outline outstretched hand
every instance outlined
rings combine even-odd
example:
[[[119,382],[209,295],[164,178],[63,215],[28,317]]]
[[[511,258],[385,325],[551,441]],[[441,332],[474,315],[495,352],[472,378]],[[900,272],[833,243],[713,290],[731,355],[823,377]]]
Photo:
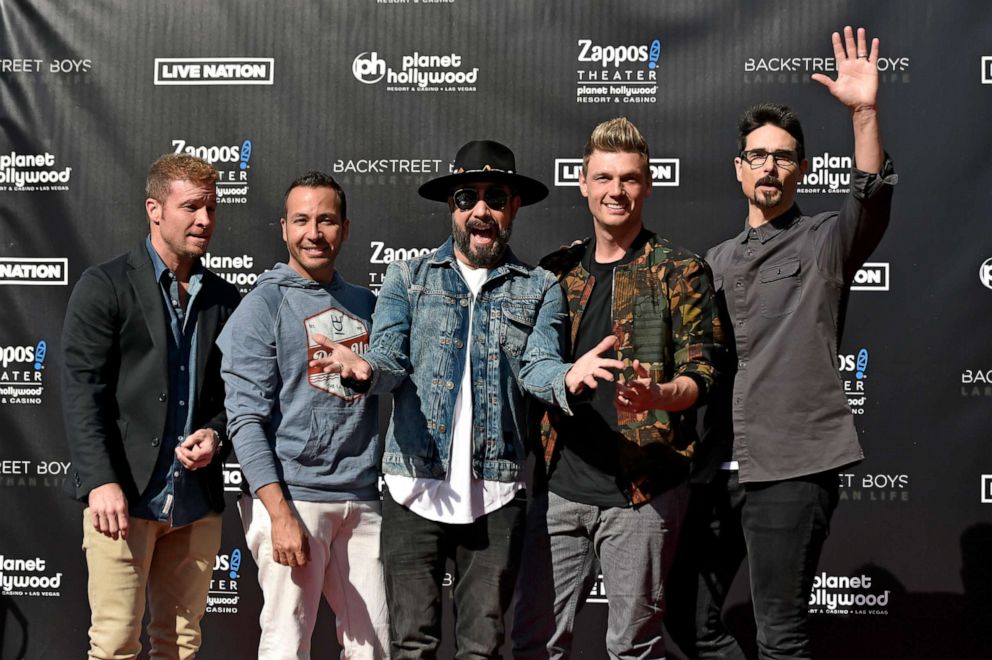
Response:
[[[333,341],[320,333],[314,336],[314,342],[328,350],[325,355],[317,357],[308,363],[311,368],[318,368],[325,373],[335,373],[340,374],[342,378],[363,382],[371,379],[372,373],[370,365],[347,346]]]
[[[614,374],[608,369],[623,369],[624,365],[619,359],[602,357],[602,354],[613,350],[617,341],[615,336],[609,335],[602,340],[592,349],[577,359],[566,374],[564,383],[571,394],[578,394],[586,388],[596,389],[598,380],[612,381],[615,379]]]
[[[877,64],[880,43],[878,38],[872,39],[869,50],[865,28],[858,28],[856,41],[854,32],[851,26],[845,26],[843,33],[843,41],[839,33],[833,32],[832,39],[838,76],[836,81],[821,73],[812,74],[812,79],[825,86],[830,93],[853,112],[876,107],[878,87],[879,86]]]

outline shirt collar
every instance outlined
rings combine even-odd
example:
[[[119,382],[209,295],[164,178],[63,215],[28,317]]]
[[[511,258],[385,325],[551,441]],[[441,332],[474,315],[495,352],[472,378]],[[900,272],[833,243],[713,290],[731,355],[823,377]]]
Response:
[[[643,226],[642,228],[629,247],[622,258],[616,261],[624,263],[631,261],[644,251],[645,246],[653,233]],[[592,264],[596,248],[596,241],[594,236],[588,246],[582,259],[582,266],[588,272],[592,272]]]
[[[746,243],[749,239],[753,230],[760,242],[765,243],[773,238],[786,229],[790,227],[797,221],[801,214],[801,212],[797,204],[793,204],[787,211],[773,219],[755,228],[750,227],[745,217],[745,226],[743,231],[739,236],[739,243]]]
[[[149,233],[145,240],[145,246],[151,260],[157,282],[161,282],[164,272],[170,272],[159,255],[152,245]],[[201,261],[198,257],[193,264],[190,278],[191,282],[200,280],[202,276],[203,268]]]

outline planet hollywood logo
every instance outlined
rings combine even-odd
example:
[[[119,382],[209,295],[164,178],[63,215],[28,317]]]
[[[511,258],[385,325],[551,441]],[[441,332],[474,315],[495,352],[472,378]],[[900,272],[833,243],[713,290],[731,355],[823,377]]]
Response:
[[[661,39],[656,38],[644,43],[620,45],[601,45],[588,38],[580,38],[577,42],[578,47],[576,77],[576,102],[581,103],[656,103],[658,93],[657,72],[662,51]]]
[[[9,345],[0,345],[0,405],[37,405],[42,403],[44,392],[43,376],[48,349],[46,340],[42,339],[33,344]]]
[[[217,169],[219,177],[216,185],[218,204],[244,204],[248,202],[249,184],[248,177],[254,145],[251,139],[246,138],[238,142],[226,145],[193,145],[182,139],[171,140],[172,153],[193,155],[210,163]]]
[[[664,187],[678,187],[680,183],[680,158],[650,158],[649,167],[653,186]],[[580,183],[580,174],[582,170],[583,158],[555,158],[555,187],[578,187]]]
[[[800,193],[848,193],[850,189],[852,161],[851,156],[838,156],[825,152],[810,158],[810,169],[805,175],[797,190]]]
[[[962,370],[960,380],[960,392],[962,397],[992,397],[992,369],[983,369],[979,368],[973,369],[970,368]]]
[[[218,614],[237,614],[240,597],[238,593],[240,572],[243,556],[242,550],[234,547],[230,552],[216,555],[212,575],[208,592],[206,612]]]
[[[417,247],[396,247],[387,245],[384,241],[370,241],[371,253],[369,260],[370,268],[369,276],[370,278],[369,287],[377,297],[383,282],[386,266],[394,261],[411,259],[423,256],[434,252],[437,248]]]
[[[364,84],[374,85],[385,81],[386,91],[397,92],[476,92],[479,74],[479,67],[470,67],[457,52],[440,55],[423,54],[416,52],[401,56],[399,69],[394,68],[376,51],[364,51],[357,54],[352,63],[352,72],[355,79]]]
[[[274,59],[254,57],[242,58],[230,57],[218,58],[154,58],[154,85],[272,85],[274,81]]]
[[[68,258],[31,258],[1,257],[0,262],[0,285],[68,285]]]
[[[208,252],[200,259],[203,266],[237,287],[240,293],[245,294],[253,288],[260,273],[255,270],[255,260],[252,255],[244,254],[233,256],[221,256]]]
[[[979,272],[979,280],[987,289],[992,289],[992,257],[984,261],[980,267]]]
[[[355,159],[336,159],[332,165],[332,172],[342,185],[389,185],[412,184],[422,182],[425,178],[447,172],[442,159],[418,158],[359,158]]]
[[[61,597],[62,571],[54,572],[48,565],[48,560],[42,557],[24,558],[16,558],[0,555],[0,595],[7,596],[40,597]]]
[[[55,155],[49,152],[27,154],[12,152],[0,155],[0,191],[19,192],[45,192],[68,191],[73,168],[69,166],[61,167]]]
[[[910,502],[911,484],[910,475],[902,473],[870,473],[866,474],[842,473],[838,475],[840,484],[839,499],[843,501],[862,502]]]
[[[869,349],[863,346],[855,354],[843,354],[838,356],[838,368],[840,372],[844,390],[852,413],[857,416],[864,414],[867,402],[867,390],[866,385],[868,376],[869,360]]]
[[[835,78],[837,70],[835,57],[801,56],[747,57],[743,63],[743,81],[748,84],[803,84],[812,83],[811,75],[818,72]],[[896,57],[889,56],[878,58],[876,65],[881,83],[910,83],[910,58],[904,56]]]
[[[809,603],[809,614],[866,615],[887,615],[891,593],[890,589],[880,590],[873,586],[873,577],[865,574],[853,576],[836,576],[823,572],[815,577]]]
[[[359,355],[364,355],[368,348],[369,340],[368,329],[365,322],[343,310],[332,307],[304,320],[308,344],[307,363],[327,356],[326,350],[316,342],[315,336],[319,334],[346,346]],[[311,386],[347,401],[351,401],[359,398],[363,395],[355,392],[343,384],[339,374],[324,373],[319,367],[308,367],[308,381]]]

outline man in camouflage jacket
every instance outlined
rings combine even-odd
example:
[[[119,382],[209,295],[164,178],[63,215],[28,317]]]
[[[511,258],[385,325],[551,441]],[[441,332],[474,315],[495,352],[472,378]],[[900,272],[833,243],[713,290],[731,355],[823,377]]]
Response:
[[[586,147],[579,186],[593,217],[594,236],[546,257],[541,265],[558,275],[568,300],[570,323],[570,353],[580,355],[607,334],[617,338],[617,357],[625,366],[618,383],[602,382],[584,398],[576,398],[573,418],[550,412],[544,416],[541,433],[544,460],[538,466],[520,582],[524,597],[519,599],[514,627],[514,658],[569,657],[574,616],[591,588],[598,559],[609,604],[606,646],[611,657],[664,657],[662,584],[672,559],[687,499],[688,463],[695,447],[695,409],[714,383],[714,334],[718,329],[711,276],[702,259],[643,228],[643,205],[651,190],[647,145],[637,128],[623,117],[597,125]]]

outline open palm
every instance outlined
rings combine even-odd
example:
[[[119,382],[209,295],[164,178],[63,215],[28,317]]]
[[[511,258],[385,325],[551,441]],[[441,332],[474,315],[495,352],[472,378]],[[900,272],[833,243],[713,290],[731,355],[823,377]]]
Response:
[[[858,28],[856,40],[852,27],[848,26],[844,29],[843,41],[839,33],[833,33],[832,39],[838,75],[836,81],[823,74],[814,74],[812,78],[827,87],[831,94],[851,110],[876,107],[878,84],[877,62],[880,39],[873,39],[869,51],[865,28]]]

